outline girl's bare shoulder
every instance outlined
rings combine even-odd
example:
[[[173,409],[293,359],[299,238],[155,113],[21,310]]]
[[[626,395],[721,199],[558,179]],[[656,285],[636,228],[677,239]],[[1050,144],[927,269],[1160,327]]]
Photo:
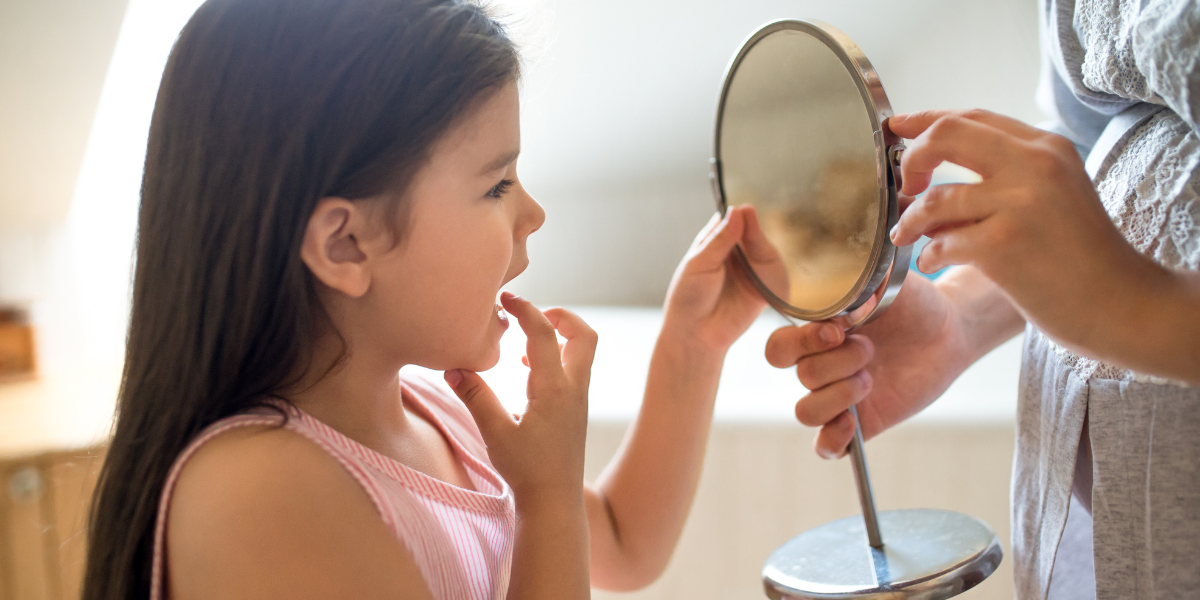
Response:
[[[283,428],[258,426],[233,429],[210,440],[193,455],[181,472],[169,507],[166,564],[171,597],[177,600],[212,598],[319,598],[342,597],[371,598],[430,598],[429,592],[410,553],[383,522],[368,495],[331,455],[303,436]]]

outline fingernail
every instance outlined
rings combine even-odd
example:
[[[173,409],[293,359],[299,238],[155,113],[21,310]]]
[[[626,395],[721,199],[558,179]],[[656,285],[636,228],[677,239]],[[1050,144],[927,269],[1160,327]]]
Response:
[[[455,369],[445,371],[444,378],[449,385],[453,388],[455,388],[460,384],[463,379],[463,376],[460,370]]]
[[[906,113],[894,114],[890,119],[892,121],[903,121],[905,120],[910,116]]]
[[[820,338],[827,344],[832,344],[837,342],[839,335],[839,333],[836,326],[832,324],[826,324],[821,329],[819,333]]]
[[[500,298],[502,304],[506,304],[521,297],[511,292],[507,291],[502,291]]]
[[[897,237],[898,231],[898,223],[892,227],[889,233],[890,238],[894,243]]]

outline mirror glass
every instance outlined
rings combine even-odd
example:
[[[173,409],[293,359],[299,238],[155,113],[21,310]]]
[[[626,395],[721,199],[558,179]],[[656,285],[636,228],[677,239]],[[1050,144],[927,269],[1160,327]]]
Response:
[[[726,205],[752,204],[756,207],[764,232],[785,261],[789,278],[762,283],[779,299],[801,311],[819,313],[844,309],[859,295],[871,274],[873,253],[877,255],[887,218],[887,188],[880,186],[874,128],[868,107],[848,67],[823,41],[804,32],[784,29],[768,34],[746,50],[727,84],[721,116],[717,150]]]

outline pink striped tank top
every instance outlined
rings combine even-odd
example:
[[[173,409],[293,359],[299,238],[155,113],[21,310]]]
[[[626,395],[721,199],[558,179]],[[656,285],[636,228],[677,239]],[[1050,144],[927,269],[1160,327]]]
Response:
[[[470,414],[457,398],[426,380],[401,374],[404,405],[428,419],[445,436],[478,492],[457,487],[410,468],[352,440],[294,406],[278,403],[290,415],[284,427],[309,439],[330,454],[366,491],[384,522],[411,554],[435,600],[487,600],[504,598],[508,587],[515,530],[515,507],[511,490],[489,462],[486,447]],[[178,457],[165,483],[157,518],[151,580],[151,600],[159,600],[167,595],[164,578],[166,525],[171,496],[182,467],[203,444],[224,432],[240,427],[278,425],[281,417],[274,411],[260,409],[223,419],[206,428]]]

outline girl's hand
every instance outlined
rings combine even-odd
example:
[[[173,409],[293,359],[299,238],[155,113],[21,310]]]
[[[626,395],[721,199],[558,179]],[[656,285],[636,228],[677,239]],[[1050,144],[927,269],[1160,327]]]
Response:
[[[471,412],[486,444],[491,461],[513,490],[516,509],[516,529],[508,597],[526,600],[564,600],[589,598],[588,526],[583,487],[584,446],[586,437],[588,384],[598,336],[577,315],[559,308],[540,311],[529,301],[506,292],[501,295],[502,306],[517,319],[527,336],[526,364],[530,367],[527,391],[529,402],[525,413],[518,418],[509,414],[477,373],[458,370],[446,371],[446,380]],[[556,330],[567,340],[564,345],[557,344]]]
[[[896,134],[914,140],[902,158],[903,192],[914,196],[928,188],[932,170],[945,160],[969,168],[983,177],[982,183],[937,186],[910,205],[891,234],[897,245],[911,244],[925,234],[932,239],[918,258],[917,267],[928,274],[950,265],[971,264],[999,285],[1039,328],[1063,343],[1104,359],[1105,344],[1097,339],[1105,328],[1097,327],[1098,316],[1108,321],[1127,321],[1141,314],[1139,294],[1164,287],[1164,270],[1129,246],[1108,217],[1071,141],[988,111],[933,111],[893,116],[889,125]]]
[[[519,505],[529,505],[538,500],[580,499],[582,495],[584,446],[586,436],[588,388],[597,339],[596,333],[578,316],[564,309],[554,308],[541,312],[529,301],[505,291],[500,300],[507,312],[516,318],[527,337],[526,361],[530,369],[527,389],[528,407],[519,419],[510,414],[478,374],[461,370],[446,371],[445,379],[471,412],[487,445],[489,457],[497,470],[509,484]],[[556,330],[567,340],[561,347],[557,341]]]
[[[674,274],[667,296],[664,319],[663,334],[692,340],[704,350],[722,354],[750,325],[767,304],[744,273],[734,249],[740,244],[744,254],[759,275],[773,289],[786,288],[787,272],[780,256],[764,235],[752,206],[744,205],[729,208],[723,220],[718,213],[698,235]]]

